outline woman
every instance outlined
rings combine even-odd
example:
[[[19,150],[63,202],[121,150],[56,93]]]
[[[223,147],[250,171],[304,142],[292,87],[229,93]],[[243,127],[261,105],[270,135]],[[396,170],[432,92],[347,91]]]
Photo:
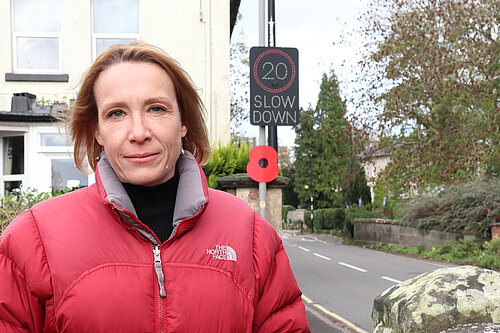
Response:
[[[75,143],[75,163],[82,170],[87,160],[96,175],[96,183],[86,188],[40,203],[16,218],[2,235],[0,245],[0,331],[59,332],[270,332],[309,331],[304,306],[281,241],[269,224],[240,200],[226,193],[209,189],[199,163],[207,161],[209,148],[201,101],[188,76],[174,61],[157,48],[142,43],[129,46],[114,46],[100,55],[85,76],[69,121],[70,131]]]

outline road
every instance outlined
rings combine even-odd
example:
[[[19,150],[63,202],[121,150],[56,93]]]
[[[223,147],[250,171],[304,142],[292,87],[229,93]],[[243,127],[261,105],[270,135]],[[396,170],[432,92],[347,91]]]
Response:
[[[313,309],[336,323],[345,322],[350,331],[359,332],[370,332],[373,327],[371,312],[374,298],[382,293],[393,285],[429,271],[444,267],[455,266],[451,264],[412,258],[410,257],[390,254],[354,246],[343,245],[340,239],[322,235],[303,235],[289,231],[283,231],[283,242],[296,278],[303,293],[303,299],[307,309]],[[332,330],[320,329],[312,332],[337,332],[332,324]],[[311,318],[314,313],[308,313]]]

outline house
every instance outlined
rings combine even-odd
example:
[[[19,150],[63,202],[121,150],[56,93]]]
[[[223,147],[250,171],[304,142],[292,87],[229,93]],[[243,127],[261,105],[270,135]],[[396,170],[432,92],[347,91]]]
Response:
[[[99,53],[110,45],[118,43],[126,44],[136,40],[142,40],[160,47],[178,61],[190,75],[198,88],[207,109],[207,125],[211,142],[226,142],[230,140],[229,121],[229,49],[230,25],[228,0],[188,1],[126,0],[36,0],[2,0],[0,4],[0,128],[0,195],[8,195],[11,190],[20,186],[35,188],[40,191],[48,191],[52,188],[83,187],[93,182],[93,175],[85,175],[75,169],[71,156],[73,149],[65,138],[64,129],[55,119],[54,114],[60,106],[57,102],[68,105],[76,95],[82,75]]]
[[[370,144],[369,148],[358,155],[357,158],[362,164],[364,168],[367,185],[370,189],[371,198],[371,202],[374,202],[375,194],[374,190],[376,185],[377,180],[381,171],[384,170],[391,160],[392,149],[385,147],[380,147],[378,139],[377,140],[376,136]]]

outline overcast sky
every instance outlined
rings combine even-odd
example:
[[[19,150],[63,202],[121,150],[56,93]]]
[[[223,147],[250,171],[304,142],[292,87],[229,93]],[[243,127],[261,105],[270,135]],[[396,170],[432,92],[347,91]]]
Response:
[[[359,59],[357,55],[362,42],[356,35],[361,23],[358,19],[362,12],[368,0],[275,0],[276,20],[276,47],[293,47],[299,49],[299,102],[301,107],[306,108],[310,105],[315,108],[319,91],[320,80],[323,74],[333,68],[338,77],[341,84],[341,92],[347,94],[349,90],[348,81],[353,78],[354,67]],[[258,15],[259,7],[259,0],[241,0],[240,11],[243,19],[237,23],[233,32],[232,41],[243,41],[248,48],[259,45]],[[278,131],[278,140],[280,145],[293,146],[295,136],[292,126],[279,126]],[[247,135],[258,137],[258,126],[244,126]],[[338,43],[342,36],[350,35],[350,46]]]

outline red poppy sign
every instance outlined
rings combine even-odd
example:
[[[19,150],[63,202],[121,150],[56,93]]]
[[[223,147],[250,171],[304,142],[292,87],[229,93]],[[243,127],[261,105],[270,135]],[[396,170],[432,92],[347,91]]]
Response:
[[[247,172],[251,179],[257,182],[271,182],[278,176],[279,172],[279,167],[277,163],[278,155],[275,149],[269,146],[261,145],[262,146],[257,146],[252,149],[249,154],[249,162],[246,168]]]

